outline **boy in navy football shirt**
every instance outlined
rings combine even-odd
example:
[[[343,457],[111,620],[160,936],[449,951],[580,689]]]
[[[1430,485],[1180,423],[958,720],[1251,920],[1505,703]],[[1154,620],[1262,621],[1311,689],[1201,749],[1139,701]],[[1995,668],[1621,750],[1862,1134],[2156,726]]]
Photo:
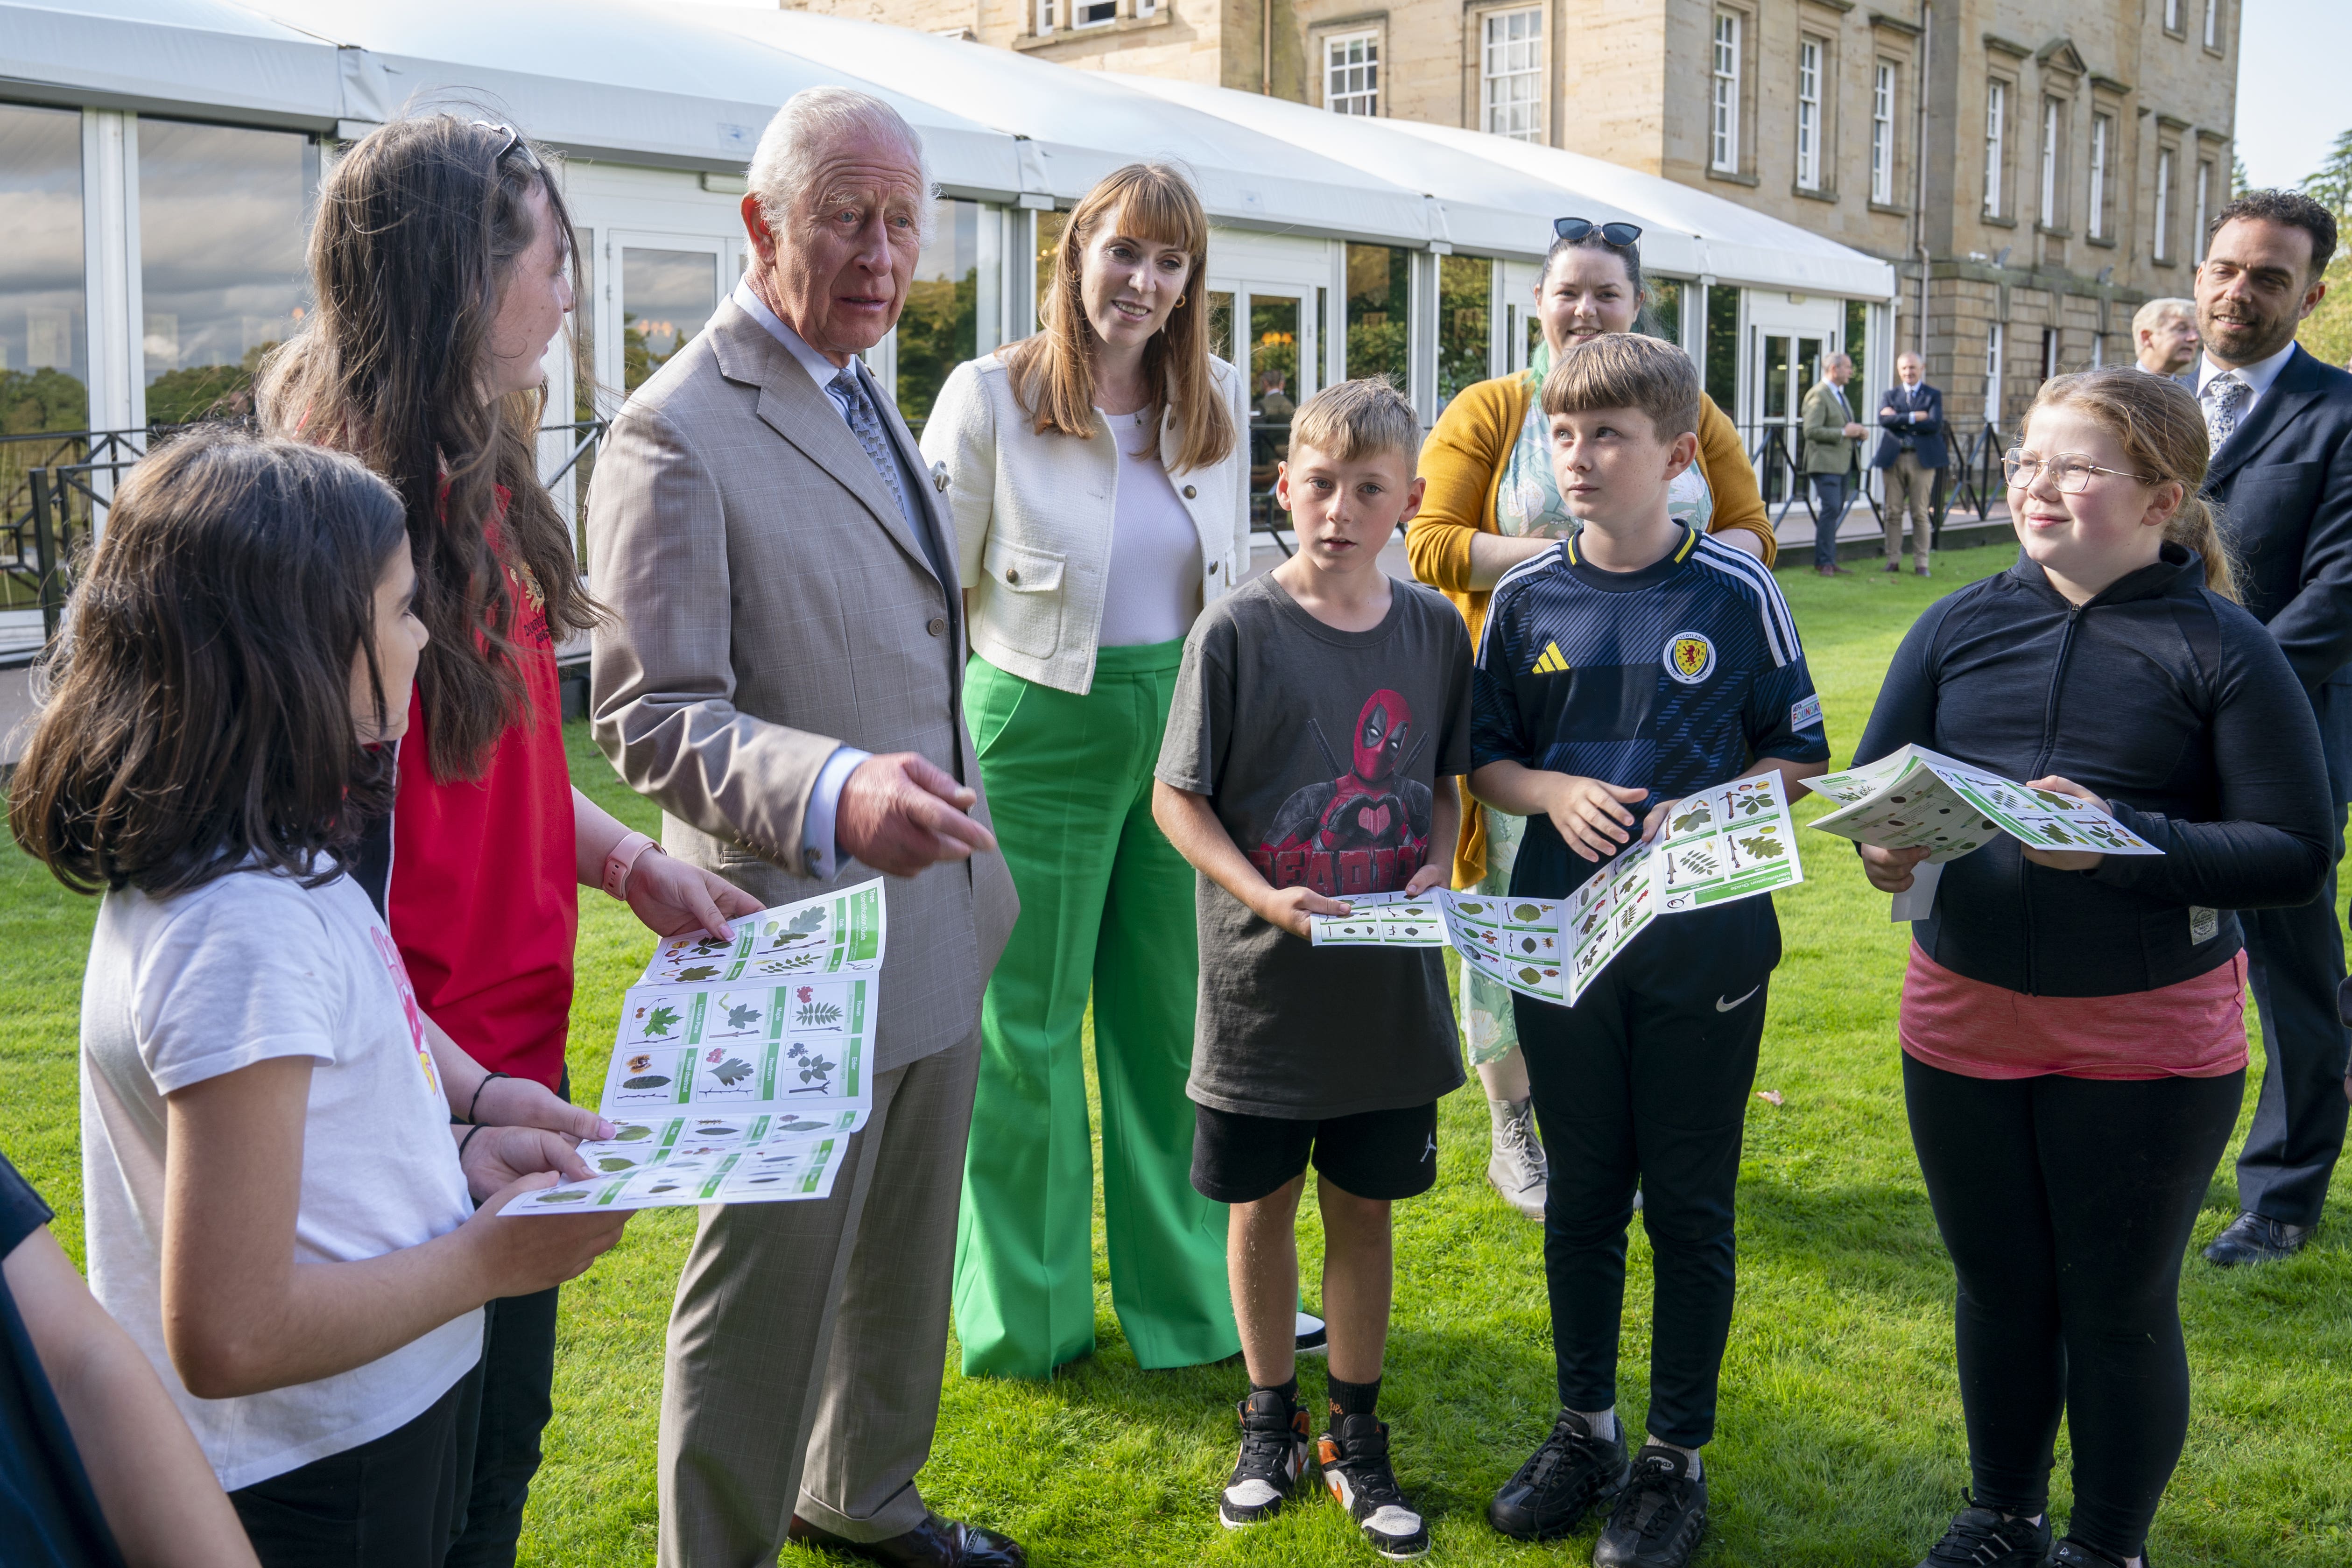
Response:
[[[1713,1436],[1717,1376],[1734,1303],[1734,1183],[1780,935],[1769,897],[1756,897],[1660,919],[1635,939],[1570,1009],[1518,996],[1513,1003],[1549,1163],[1545,1254],[1562,1410],[1549,1438],[1489,1505],[1495,1528],[1523,1540],[1566,1534],[1595,1502],[1615,1500],[1592,1557],[1598,1568],[1682,1568],[1706,1527],[1706,1487],[1697,1450]],[[1790,797],[1829,757],[1820,710],[1790,615],[1767,568],[1670,517],[1667,485],[1693,463],[1701,389],[1682,350],[1646,336],[1606,335],[1568,349],[1540,389],[1560,496],[1583,531],[1505,574],[1491,598],[1474,677],[1473,793],[1528,822],[1509,891],[1548,900],[1566,896],[1627,843],[1654,835],[1673,801],[1732,779],[1778,769]],[[1648,1443],[1630,1463],[1613,1404],[1627,1228],[1638,1183],[1655,1259]]]

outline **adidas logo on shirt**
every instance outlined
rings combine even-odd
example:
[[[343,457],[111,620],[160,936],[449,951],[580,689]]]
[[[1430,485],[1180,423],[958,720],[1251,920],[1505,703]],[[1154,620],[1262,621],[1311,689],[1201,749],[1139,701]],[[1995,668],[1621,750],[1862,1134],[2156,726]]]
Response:
[[[1544,652],[1535,662],[1531,670],[1531,674],[1569,673],[1571,667],[1558,648],[1556,642],[1548,642]]]

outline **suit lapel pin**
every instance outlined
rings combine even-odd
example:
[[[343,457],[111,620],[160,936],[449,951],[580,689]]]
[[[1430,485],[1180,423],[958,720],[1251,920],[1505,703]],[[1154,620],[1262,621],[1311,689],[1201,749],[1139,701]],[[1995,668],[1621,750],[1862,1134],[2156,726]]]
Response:
[[[950,485],[950,475],[944,461],[935,462],[930,470],[930,476],[935,491],[944,495]]]

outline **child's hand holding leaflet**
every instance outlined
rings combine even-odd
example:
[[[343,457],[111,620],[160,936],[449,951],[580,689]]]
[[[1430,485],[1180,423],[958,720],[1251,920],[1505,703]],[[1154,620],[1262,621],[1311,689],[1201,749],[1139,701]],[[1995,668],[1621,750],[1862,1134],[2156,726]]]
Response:
[[[508,1206],[516,1215],[827,1197],[846,1136],[864,1125],[871,1107],[871,1036],[887,942],[887,913],[879,878],[863,884],[738,918],[730,941],[691,933],[660,941],[639,983],[626,991],[600,1110],[616,1124],[613,1138],[578,1145],[590,1176],[524,1195]]]
[[[1913,871],[1913,886],[1896,894],[1891,917],[1898,921],[1922,919],[1930,912],[1940,865],[1974,851],[2001,833],[2015,839],[2029,851],[2062,854],[2162,854],[2090,800],[2003,779],[1920,747],[1909,746],[1867,767],[1820,776],[1809,782],[1813,791],[1842,804],[1811,825],[1864,844],[1895,850],[1927,849],[1928,854]]]
[[[1628,845],[1565,901],[1437,890],[1421,900],[1389,893],[1352,897],[1349,915],[1313,918],[1315,946],[1453,946],[1463,958],[1513,991],[1571,1007],[1596,976],[1657,916],[1765,894],[1804,880],[1778,773],[1770,771],[1716,787],[1671,804],[1655,839]],[[1442,932],[1427,923],[1431,915],[1442,922]]]

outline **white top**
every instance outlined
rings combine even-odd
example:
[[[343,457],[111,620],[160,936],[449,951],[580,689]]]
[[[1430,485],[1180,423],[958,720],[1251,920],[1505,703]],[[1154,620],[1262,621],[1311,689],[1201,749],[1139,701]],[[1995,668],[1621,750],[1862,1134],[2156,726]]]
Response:
[[[1200,538],[1164,467],[1141,413],[1111,415],[1098,409],[1120,446],[1114,488],[1113,530],[1098,646],[1135,646],[1181,640],[1187,634],[1202,604]]]
[[[1110,424],[1098,413],[1091,438],[1036,433],[1034,418],[1018,405],[1003,361],[992,354],[958,366],[944,382],[923,433],[922,452],[955,527],[961,580],[969,596],[971,648],[1006,672],[1075,695],[1090,691],[1098,645],[1125,640],[1126,629],[1104,631],[1121,489],[1122,456]],[[1211,359],[1214,393],[1225,403],[1235,433],[1233,447],[1221,461],[1196,470],[1170,469],[1180,438],[1172,407],[1161,425],[1158,451],[1166,477],[1197,537],[1184,622],[1232,588],[1248,566],[1248,425],[1240,376],[1229,363]]]
[[[145,1353],[199,1441],[224,1490],[233,1491],[394,1431],[430,1407],[480,1359],[484,1321],[478,1308],[375,1361],[346,1373],[261,1394],[205,1401],[187,1393],[167,1354],[161,1321],[161,1249],[165,1210],[166,1094],[274,1057],[313,1059],[293,1254],[299,1262],[358,1261],[423,1243],[463,1225],[473,1209],[449,1131],[449,1109],[427,1050],[419,1010],[392,938],[362,891],[347,877],[313,890],[271,872],[229,873],[189,893],[158,899],[134,890],[106,893],[99,913],[83,989],[81,1133],[89,1282],[98,1299]]]
[[[2235,373],[2249,390],[2249,394],[2237,412],[2241,427],[2294,351],[2295,344],[2290,340],[2287,346],[2269,357],[2247,366],[2235,368]],[[2201,403],[2207,384],[2215,377],[2232,369],[2215,363],[2209,355],[2200,352],[2196,382],[2196,391]]]

